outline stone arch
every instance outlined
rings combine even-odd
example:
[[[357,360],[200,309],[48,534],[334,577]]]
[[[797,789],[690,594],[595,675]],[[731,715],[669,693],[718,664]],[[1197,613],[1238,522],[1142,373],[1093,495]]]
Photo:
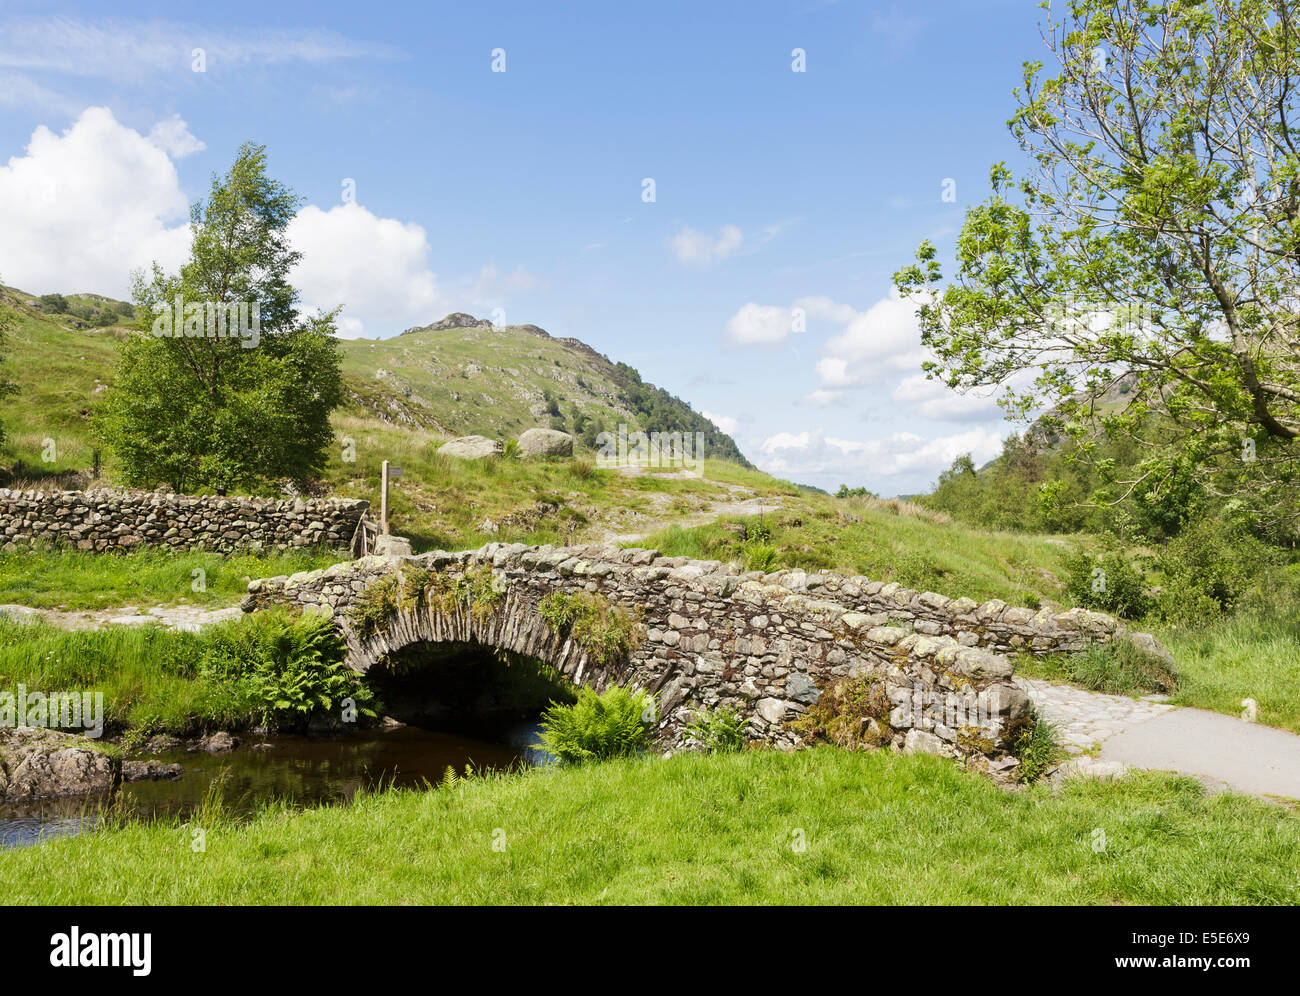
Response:
[[[575,686],[589,686],[600,692],[611,682],[620,682],[628,670],[628,662],[598,662],[573,639],[556,634],[540,615],[536,596],[510,585],[491,614],[479,613],[461,602],[449,611],[423,602],[394,611],[372,635],[363,638],[349,622],[342,625],[350,666],[364,674],[385,658],[417,646],[468,645],[491,651],[498,650],[543,662]]]

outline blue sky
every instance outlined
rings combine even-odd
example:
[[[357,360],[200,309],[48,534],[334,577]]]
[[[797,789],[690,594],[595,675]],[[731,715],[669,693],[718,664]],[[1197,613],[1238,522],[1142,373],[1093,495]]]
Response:
[[[1043,55],[1035,2],[921,3],[423,3],[61,4],[6,0],[0,25],[0,279],[33,292],[94,291],[126,297],[130,269],[156,259],[173,266],[185,252],[184,211],[247,138],[267,144],[272,173],[307,199],[292,234],[306,258],[298,278],[307,305],[345,305],[343,334],[386,337],[458,309],[579,338],[709,413],[760,467],[830,489],[843,482],[891,495],[924,489],[962,451],[988,460],[1011,430],[989,398],[959,398],[918,374],[922,354],[909,304],[890,299],[890,277],[926,236],[949,248],[965,209],[987,196],[988,165],[1020,158],[1004,127],[1022,61]],[[792,72],[793,49],[804,50],[806,72]],[[504,50],[505,72],[492,71],[495,50]],[[654,179],[654,202],[643,200],[644,179]]]

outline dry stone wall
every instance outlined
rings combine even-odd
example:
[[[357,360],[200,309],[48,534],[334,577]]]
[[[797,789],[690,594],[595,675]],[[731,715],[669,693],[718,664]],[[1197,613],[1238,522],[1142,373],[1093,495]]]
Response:
[[[882,682],[892,708],[880,724],[879,742],[901,749],[963,757],[974,766],[1004,770],[1016,763],[1008,756],[1011,734],[1030,709],[1027,695],[1011,681],[1014,669],[1002,650],[1023,646],[1032,650],[1063,649],[1114,636],[1115,620],[1092,613],[1010,615],[1002,603],[974,603],[831,574],[745,573],[736,565],[663,557],[653,550],[600,547],[532,547],[491,543],[476,551],[403,558],[368,557],[322,570],[252,582],[242,607],[248,612],[281,603],[331,612],[347,642],[351,665],[364,671],[419,643],[466,643],[507,650],[546,661],[576,683],[602,688],[612,682],[637,685],[655,693],[660,704],[660,740],[669,746],[683,743],[686,725],[701,708],[729,707],[751,718],[751,735],[784,746],[800,742],[787,723],[809,709],[836,679],[866,675]],[[423,603],[395,613],[372,635],[362,637],[348,615],[354,603],[371,585],[409,568],[454,575],[490,566],[505,593],[499,606],[484,619],[462,608],[447,614]],[[597,593],[640,619],[644,638],[626,660],[602,664],[544,624],[536,607],[553,591]]]
[[[14,491],[0,488],[0,550],[9,551],[46,546],[92,551],[124,551],[146,546],[228,553],[243,550],[281,550],[320,546],[345,552],[351,549],[358,523],[370,506],[363,500],[317,499],[287,499],[177,495],[169,493],[113,490],[83,491]]]

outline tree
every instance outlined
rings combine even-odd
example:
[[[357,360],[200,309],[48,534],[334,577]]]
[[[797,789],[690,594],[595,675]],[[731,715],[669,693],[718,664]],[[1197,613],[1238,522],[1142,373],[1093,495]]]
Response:
[[[1018,182],[1003,163],[991,168],[991,197],[968,212],[957,242],[954,277],[945,283],[934,245],[923,242],[914,263],[894,275],[899,292],[916,297],[923,341],[936,355],[925,369],[956,389],[1001,386],[1005,408],[1026,420],[1044,409],[1043,428],[1072,435],[1087,456],[1105,436],[1140,438],[1150,450],[1129,474],[1118,474],[1099,462],[1103,483],[1091,500],[1112,505],[1134,494],[1159,504],[1169,489],[1185,491],[1187,472],[1226,508],[1276,532],[1300,526],[1300,137],[1296,132],[1299,46],[1295,0],[1071,0],[1063,20],[1043,32],[1058,74],[1044,79],[1041,62],[1026,63],[1010,128],[1032,165]]]
[[[335,311],[303,319],[296,311],[297,294],[287,276],[301,256],[289,246],[286,231],[300,201],[287,187],[267,177],[265,147],[245,143],[225,177],[213,176],[209,198],[191,209],[191,255],[178,274],[166,275],[155,262],[151,275],[134,274],[133,295],[141,334],[123,344],[114,391],[95,415],[99,436],[117,451],[128,484],[149,486],[162,480],[176,489],[252,487],[286,477],[302,483],[321,472],[333,434],[328,415],[341,401],[340,360],[334,330]],[[239,335],[221,336],[214,315],[233,316],[240,302],[247,304],[247,322]],[[178,296],[184,305],[183,315],[173,315]],[[260,318],[260,329],[252,330],[252,314]]]

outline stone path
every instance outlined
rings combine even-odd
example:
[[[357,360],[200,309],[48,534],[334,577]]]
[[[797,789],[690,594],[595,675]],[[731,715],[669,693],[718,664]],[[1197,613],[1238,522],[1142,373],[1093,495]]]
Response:
[[[1094,692],[1067,685],[1056,685],[1042,679],[1018,677],[1014,680],[1030,697],[1046,718],[1058,724],[1068,753],[1078,755],[1102,744],[1113,735],[1169,712],[1177,708],[1150,698],[1137,699]]]
[[[169,629],[193,632],[205,626],[235,618],[242,615],[238,605],[212,609],[183,605],[150,607],[145,609],[132,605],[96,610],[71,611],[52,609],[38,609],[20,605],[0,604],[0,616],[25,621],[40,620],[63,629],[100,629],[110,626],[159,625]]]
[[[1014,681],[1024,689],[1045,717],[1059,724],[1067,752],[1074,757],[1058,771],[1063,778],[1080,773],[1104,778],[1121,776],[1128,767],[1172,771],[1196,777],[1213,790],[1228,789],[1261,796],[1300,800],[1300,735],[1217,713],[1165,704],[1153,696],[1140,699],[1098,693],[1019,676]],[[1100,747],[1093,757],[1084,753]]]

